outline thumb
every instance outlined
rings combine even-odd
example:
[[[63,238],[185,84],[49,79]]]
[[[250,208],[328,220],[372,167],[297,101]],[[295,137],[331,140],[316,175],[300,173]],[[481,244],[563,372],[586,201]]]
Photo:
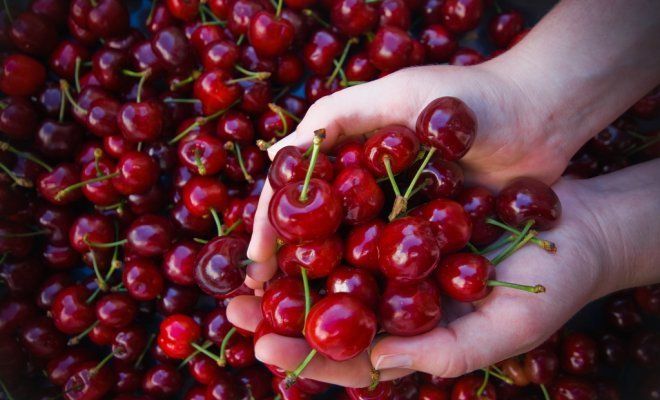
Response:
[[[413,127],[418,107],[407,97],[403,97],[406,70],[388,75],[383,78],[356,86],[346,88],[318,100],[310,107],[306,114],[293,133],[276,143],[268,149],[269,158],[273,159],[276,153],[282,148],[286,146],[308,147],[312,143],[314,130],[326,129],[326,138],[321,149],[326,151],[331,148],[344,137],[363,134],[388,124],[398,124]]]

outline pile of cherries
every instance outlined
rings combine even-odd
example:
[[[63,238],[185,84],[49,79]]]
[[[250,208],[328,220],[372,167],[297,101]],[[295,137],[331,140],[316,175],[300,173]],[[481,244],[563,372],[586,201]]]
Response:
[[[411,336],[433,329],[442,316],[441,296],[468,303],[486,297],[495,285],[541,293],[543,287],[496,281],[494,266],[528,242],[553,253],[553,244],[535,237],[537,231],[551,228],[560,216],[560,203],[549,187],[527,178],[516,180],[496,195],[482,187],[465,187],[458,161],[468,150],[477,132],[475,116],[459,98],[437,98],[421,115],[415,132],[400,126],[383,127],[366,139],[343,143],[327,155],[319,152],[323,126],[309,149],[283,148],[271,166],[263,149],[292,132],[313,101],[342,88],[367,82],[407,66],[437,63],[472,66],[515,45],[527,32],[522,14],[486,0],[152,0],[36,0],[3,2],[0,20],[0,399],[148,400],[160,398],[209,399],[429,399],[508,398],[539,398],[539,387],[523,388],[523,382],[547,385],[554,398],[566,399],[591,384],[563,361],[571,348],[592,349],[578,340],[550,341],[545,356],[530,356],[489,367],[490,383],[481,372],[452,380],[417,374],[390,383],[380,382],[374,371],[374,388],[344,389],[296,376],[305,368],[287,372],[255,360],[253,343],[267,332],[306,338],[315,351],[335,360],[349,359],[366,350],[377,332]],[[233,327],[226,318],[227,300],[253,291],[244,285],[246,252],[258,199],[267,176],[276,192],[268,214],[281,239],[278,255],[279,274],[266,287],[262,306],[265,318],[255,335]],[[658,154],[658,136],[638,122],[658,115],[660,94],[656,89],[577,154],[567,173],[585,177],[607,172]],[[607,319],[626,333],[643,328],[638,308],[657,316],[660,290],[650,286],[612,300]],[[657,360],[657,334],[631,333],[635,346],[631,358],[647,366]],[[493,50],[489,56],[458,44],[462,36],[481,25]],[[605,362],[627,352],[620,334],[601,339]],[[331,342],[319,334],[325,330],[340,332]],[[338,321],[337,310],[349,317]]]

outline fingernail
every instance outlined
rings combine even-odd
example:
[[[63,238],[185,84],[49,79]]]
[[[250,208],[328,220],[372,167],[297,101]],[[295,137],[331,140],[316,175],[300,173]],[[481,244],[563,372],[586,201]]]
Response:
[[[379,356],[374,367],[376,370],[380,370],[396,368],[408,368],[412,367],[412,359],[409,355],[405,354],[393,354],[389,355],[383,355]]]

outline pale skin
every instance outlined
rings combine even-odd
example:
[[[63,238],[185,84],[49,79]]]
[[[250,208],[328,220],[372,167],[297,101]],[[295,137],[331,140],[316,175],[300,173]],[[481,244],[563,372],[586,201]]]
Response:
[[[381,371],[381,379],[393,379],[417,370],[445,377],[458,376],[528,350],[542,342],[588,302],[616,290],[660,281],[660,269],[652,264],[660,255],[657,240],[660,235],[660,226],[652,216],[660,215],[660,160],[656,160],[601,177],[582,181],[558,180],[572,155],[589,139],[660,82],[660,3],[646,0],[566,0],[554,8],[521,43],[494,60],[472,67],[429,66],[403,70],[376,81],[343,90],[314,103],[295,132],[268,150],[271,158],[284,146],[293,145],[305,148],[311,143],[314,129],[326,128],[328,137],[323,146],[326,151],[348,136],[361,135],[388,124],[402,124],[414,129],[415,119],[424,106],[439,96],[455,96],[466,102],[476,113],[479,125],[477,138],[472,148],[461,161],[469,184],[481,184],[497,190],[516,176],[531,176],[553,185],[565,211],[558,226],[542,236],[556,243],[560,250],[553,256],[534,246],[525,247],[497,267],[498,279],[527,284],[543,283],[548,292],[536,295],[498,287],[482,302],[472,305],[445,304],[443,324],[426,334],[410,338],[380,337],[369,352],[340,364],[317,355],[301,376],[350,387],[368,386],[372,367]],[[273,191],[267,183],[260,199],[248,255],[255,263],[248,267],[247,283],[259,293],[263,283],[276,273],[275,234],[267,219],[267,206]],[[269,334],[256,343],[256,356],[262,361],[292,371],[310,350],[305,340]],[[258,297],[240,296],[230,303],[227,316],[234,325],[253,331],[262,318]]]

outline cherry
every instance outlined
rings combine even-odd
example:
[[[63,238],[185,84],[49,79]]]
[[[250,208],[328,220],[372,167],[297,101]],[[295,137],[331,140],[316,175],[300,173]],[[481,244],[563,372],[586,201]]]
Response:
[[[110,355],[100,362],[92,361],[84,361],[76,365],[71,376],[67,380],[63,387],[64,399],[69,400],[94,400],[101,399],[110,391],[113,381],[113,375],[111,369],[105,365],[112,356],[112,352]]]
[[[88,200],[97,205],[102,206],[108,206],[119,201],[120,196],[112,184],[110,180],[106,180],[94,181],[100,177],[107,176],[115,168],[114,163],[105,158],[100,158],[85,165],[81,173],[81,182],[91,182],[82,186],[83,193]]]
[[[379,26],[393,26],[405,30],[409,29],[411,22],[411,14],[408,6],[404,0],[386,0],[381,2],[379,8]]]
[[[345,213],[344,222],[350,225],[356,225],[371,220],[379,214],[384,204],[384,194],[371,174],[363,168],[351,168],[342,170],[338,175],[333,183],[333,187],[341,198]]]
[[[189,373],[195,380],[201,384],[206,385],[210,384],[214,379],[223,374],[226,373],[214,360],[203,354],[196,354],[187,364]]]
[[[254,352],[254,346],[251,339],[243,336],[234,336],[236,341],[226,346],[225,355],[228,365],[234,368],[244,368],[255,364],[256,360]]]
[[[496,391],[494,386],[489,383],[485,386],[482,392],[478,393],[483,383],[483,378],[478,375],[467,375],[458,379],[452,388],[451,397],[452,400],[476,400],[481,399],[486,400],[496,400]]]
[[[126,76],[121,72],[128,65],[128,55],[126,52],[109,48],[103,48],[95,53],[92,58],[92,72],[103,88],[110,91],[118,91],[124,89],[127,83]]]
[[[0,110],[0,131],[10,139],[23,140],[28,140],[32,138],[37,130],[39,125],[39,117],[37,109],[30,100],[22,97],[8,97],[3,100],[4,108]],[[59,100],[57,109],[59,110]]]
[[[100,323],[113,328],[123,328],[129,325],[135,318],[137,311],[137,304],[128,295],[120,293],[111,293],[99,298],[95,305],[96,318]]]
[[[129,28],[129,13],[124,3],[120,0],[95,0],[91,9],[87,17],[87,27],[96,35],[105,39],[109,39],[118,37],[126,33]]]
[[[208,216],[212,213],[222,212],[226,208],[228,200],[227,190],[221,182],[215,179],[208,177],[192,177],[184,186],[182,192],[183,201],[188,210],[194,215],[202,217]],[[214,217],[217,218],[217,213]]]
[[[313,34],[307,43],[303,48],[303,59],[307,67],[314,73],[321,76],[327,75],[334,68],[333,60],[341,54],[342,50],[342,45],[339,39],[333,32],[324,29],[320,29]]]
[[[241,88],[234,79],[232,80],[230,74],[224,70],[218,69],[206,70],[195,82],[194,87],[194,96],[201,101],[203,110],[206,115],[213,114],[229,107],[241,97]]]
[[[305,392],[301,390],[297,386],[290,386],[285,379],[277,377],[273,377],[272,383],[273,389],[278,395],[283,400],[308,400],[312,399],[312,395]]]
[[[6,288],[12,296],[19,297],[29,296],[33,294],[37,291],[45,276],[46,271],[41,263],[32,258],[17,257],[16,259],[5,259],[0,268],[0,278],[3,282]],[[9,252],[16,254],[16,247]]]
[[[67,40],[62,40],[57,46],[50,55],[49,65],[52,70],[62,78],[70,81],[75,79],[76,73],[76,68],[80,68],[80,64],[88,60],[89,58],[89,52],[85,47],[75,42]]]
[[[307,276],[311,279],[315,279],[325,277],[339,264],[342,258],[343,244],[341,240],[336,234],[326,239],[300,244],[286,244],[279,249],[277,262],[280,269],[288,276],[301,276],[301,268],[305,269]]]
[[[43,317],[28,321],[22,328],[20,338],[22,346],[32,355],[38,358],[47,359],[52,359],[64,351],[66,344],[65,336],[59,331],[55,327],[51,319]]]
[[[305,84],[305,95],[308,101],[312,104],[321,98],[329,95],[340,90],[341,88],[339,79],[336,78],[330,82],[328,82],[327,78],[323,78],[318,76],[314,76],[309,78]]]
[[[389,282],[381,298],[379,306],[379,316],[381,325],[388,333],[398,336],[415,336],[429,331],[437,326],[442,314],[440,296],[438,289],[434,283],[427,279],[414,283],[400,284],[396,282]]]
[[[622,366],[626,360],[627,356],[627,349],[622,339],[617,335],[610,333],[604,333],[598,338],[599,346],[599,354],[598,358],[602,360],[607,364],[611,366]]]
[[[156,182],[158,178],[158,167],[155,162],[149,155],[136,151],[132,151],[123,155],[119,160],[116,166],[116,175],[112,177],[112,183],[116,190],[125,195],[146,193]]]
[[[143,257],[152,257],[162,255],[169,249],[173,237],[172,226],[167,218],[157,215],[150,214],[141,216],[134,220],[126,232],[127,250]]]
[[[62,1],[56,0],[36,0],[31,2],[30,7],[30,11],[43,17],[48,19],[52,22],[56,24],[59,29],[66,24],[68,9],[68,4]]]
[[[292,146],[287,146],[278,151],[274,158],[268,173],[269,181],[272,187],[277,190],[290,183],[297,182],[304,180],[310,165],[310,158],[299,148]],[[334,172],[333,167],[326,155],[319,153],[314,166],[312,177],[329,181],[334,177]]]
[[[203,65],[206,70],[218,69],[229,70],[233,68],[236,64],[240,55],[238,46],[233,42],[229,40],[216,40],[208,45],[204,48],[202,60]]]
[[[495,241],[502,233],[502,229],[494,225],[487,223],[485,219],[494,217],[495,211],[495,198],[491,192],[487,189],[482,187],[464,188],[457,198],[457,202],[463,206],[463,208],[469,216],[472,223],[472,232],[470,238],[470,242],[475,245],[480,246],[489,244]]]
[[[104,216],[97,214],[81,214],[73,223],[69,231],[69,243],[74,249],[80,253],[84,253],[88,251],[92,248],[92,244],[104,244],[114,241],[114,232],[113,225],[110,219]]]
[[[278,279],[267,287],[264,293],[261,305],[262,313],[270,328],[274,332],[281,335],[296,337],[301,337],[305,321],[305,311],[306,307],[305,292],[303,285],[300,279],[284,277]],[[317,297],[313,293],[311,297]],[[314,301],[310,298],[310,304]]]
[[[368,51],[361,51],[348,58],[345,67],[345,74],[348,81],[353,82],[369,81],[375,79],[378,73],[376,68],[371,62],[368,55]]]
[[[118,330],[114,328],[99,324],[94,324],[92,329],[87,333],[87,336],[91,342],[97,345],[101,346],[105,346],[112,345]],[[74,339],[74,343],[81,339]]]
[[[197,253],[202,246],[191,240],[183,240],[174,244],[163,257],[162,269],[164,274],[167,279],[177,284],[182,285],[189,286],[194,284],[193,272],[195,263],[194,262]]]
[[[254,135],[254,130],[252,122],[246,114],[233,110],[229,110],[221,116],[217,123],[216,134],[221,139],[227,141],[234,141],[247,144],[253,141]]]
[[[144,101],[146,102],[128,103],[124,104],[119,110],[117,116],[117,122],[119,129],[124,137],[131,142],[152,141],[156,140],[162,133],[164,121],[163,111],[161,107],[158,103],[151,101]]]
[[[540,385],[546,385],[552,382],[559,370],[559,360],[555,352],[546,348],[537,348],[525,354],[524,363],[524,372],[526,376],[532,383]]]
[[[281,55],[289,48],[293,41],[295,32],[293,24],[286,19],[280,16],[281,8],[281,2],[278,6],[278,10],[275,14],[265,11],[259,11],[251,17],[248,32],[247,32],[250,43],[255,49],[260,56],[270,58]]]
[[[447,391],[443,389],[430,385],[426,384],[421,386],[419,390],[419,400],[449,400],[449,395]]]
[[[73,285],[60,291],[53,301],[51,311],[53,320],[57,328],[64,333],[72,335],[81,333],[94,322],[95,316],[93,307],[86,302],[90,294],[82,285]]]
[[[597,395],[596,390],[592,384],[579,378],[569,377],[559,377],[552,385],[550,388],[550,393],[553,400],[597,400]]]
[[[158,300],[157,306],[160,313],[168,315],[179,313],[191,313],[199,298],[199,292],[191,287],[181,286],[172,284],[168,284],[165,288],[161,296]]]
[[[520,12],[514,10],[501,13],[494,16],[489,25],[488,30],[490,38],[495,45],[501,48],[507,47],[514,37],[522,31],[524,27],[524,18]]]
[[[379,29],[369,47],[369,61],[381,71],[392,71],[400,69],[408,65],[412,48],[412,41],[407,32],[399,28],[391,26],[384,26]]]
[[[576,332],[571,334],[564,339],[562,343],[561,354],[561,367],[567,372],[576,375],[582,375],[589,374],[595,371],[597,364],[597,344],[593,339],[585,334]]]
[[[443,62],[447,62],[457,49],[458,47],[458,43],[451,32],[446,29],[443,25],[438,24],[434,24],[425,28],[422,32],[420,38],[421,43],[424,47],[428,61],[438,63]]]
[[[180,162],[189,168],[193,172],[199,175],[213,175],[219,172],[225,167],[225,162],[227,157],[223,142],[211,135],[202,133],[198,135],[187,138],[179,142],[177,154]]]
[[[199,325],[190,317],[180,314],[176,314],[168,317],[161,322],[157,342],[159,347],[170,357],[176,359],[183,359],[189,356],[194,350],[191,344],[195,343],[201,336],[201,330]]]
[[[338,29],[341,33],[347,36],[359,36],[369,31],[374,27],[378,20],[377,10],[365,0],[340,0],[333,3],[330,15],[332,25]]]
[[[369,387],[365,388],[345,388],[345,392],[351,400],[383,400],[392,398],[393,392],[392,383],[388,381],[380,382],[373,388]]]
[[[236,37],[248,34],[250,22],[256,13],[264,9],[263,5],[257,1],[249,0],[236,0],[231,7],[228,18],[228,28]]]
[[[87,125],[87,117],[92,103],[96,100],[102,98],[112,98],[105,90],[100,87],[100,83],[96,83],[96,84],[83,88],[78,95],[75,102],[79,106],[73,106],[71,110],[76,121],[82,125]],[[67,84],[60,80],[61,92],[65,94],[68,92],[68,88]]]
[[[476,50],[469,48],[459,48],[451,57],[449,61],[450,65],[463,66],[475,65],[484,61],[484,56]]]
[[[136,362],[138,358],[145,348],[147,344],[147,338],[145,330],[141,327],[133,325],[119,330],[116,333],[112,341],[112,348],[114,356],[116,359],[125,363],[131,363]]]
[[[228,236],[222,236],[214,238],[210,241],[198,252],[195,263],[194,272],[195,281],[202,291],[210,295],[218,297],[230,294],[241,286],[245,278],[245,272],[243,264],[246,258],[247,244],[244,238]]]
[[[422,218],[429,221],[433,227],[434,232],[443,254],[454,252],[464,248],[470,239],[472,228],[472,223],[470,217],[460,204],[451,200],[441,199],[436,199],[427,203],[412,211],[411,215]]]
[[[153,52],[161,63],[169,70],[177,70],[184,69],[191,59],[191,50],[187,39],[181,29],[175,26],[168,26],[161,29],[155,33],[151,40],[151,47]]]
[[[376,333],[377,323],[374,313],[360,301],[348,294],[342,293],[332,293],[320,300],[311,308],[305,323],[305,337],[314,350],[335,361],[343,361],[353,358],[368,348]]]
[[[122,272],[122,281],[127,290],[128,294],[135,299],[141,301],[146,301],[154,299],[162,292],[164,285],[162,276],[157,266],[151,260],[136,258],[130,260],[126,260]]]
[[[204,235],[209,232],[213,223],[211,219],[207,218],[197,217],[190,213],[183,203],[179,203],[171,210],[170,217],[176,228],[195,235]]]
[[[193,21],[197,17],[199,10],[200,4],[199,0],[167,0],[166,4],[169,11],[174,17],[180,19],[184,21],[189,22]]]
[[[70,347],[64,349],[62,353],[50,360],[46,365],[45,371],[49,381],[55,385],[59,386],[63,386],[69,378],[73,375],[80,364],[92,360],[92,354],[86,349],[79,347]]]
[[[416,131],[418,138],[424,143],[436,149],[443,159],[450,161],[458,160],[466,154],[473,142],[476,135],[477,127],[476,117],[471,109],[459,99],[452,97],[442,97],[434,100],[425,107],[417,118]]]
[[[28,96],[36,94],[39,89],[43,86],[46,78],[46,71],[43,65],[33,58],[20,54],[11,54],[3,59],[0,65],[0,91],[9,96]]]
[[[453,32],[462,33],[476,28],[483,13],[484,8],[482,0],[446,0],[442,6],[442,19],[443,25]]]
[[[631,341],[631,346],[632,359],[639,365],[643,367],[652,368],[659,364],[660,354],[660,337],[657,333],[649,331],[641,331],[634,335]]]
[[[551,188],[543,183],[534,179],[525,177],[516,179],[508,184],[502,189],[497,197],[496,206],[498,216],[507,224],[518,227],[523,225],[530,221],[534,221],[534,229],[539,230],[546,230],[550,229],[556,225],[561,215],[561,205],[557,196]]]
[[[206,391],[205,400],[240,399],[245,398],[245,388],[238,384],[232,376],[228,374],[222,374],[217,377],[207,386]]]
[[[261,61],[250,67],[262,72],[253,73],[251,72],[247,77],[238,79],[247,79],[241,82],[243,93],[239,107],[241,111],[245,112],[252,115],[257,115],[266,111],[273,99],[272,94],[272,89],[269,83],[259,80],[264,78],[274,70],[274,66],[263,65]]]
[[[166,397],[172,397],[178,391],[181,389],[183,382],[181,375],[175,367],[167,364],[160,364],[152,367],[145,373],[142,384],[143,391],[147,394],[161,398]]]
[[[637,309],[633,300],[627,296],[614,296],[605,303],[604,309],[607,322],[612,326],[622,331],[631,331],[640,326],[642,321],[641,316]]]
[[[142,372],[129,365],[113,365],[113,373],[116,378],[113,387],[113,391],[119,393],[129,393],[134,392],[139,389],[142,378]]]
[[[20,50],[32,56],[40,57],[47,56],[53,51],[57,44],[58,35],[56,27],[43,17],[30,11],[26,11],[18,15],[14,20],[9,31],[9,35],[14,45]]]
[[[56,273],[49,276],[41,285],[37,293],[36,302],[37,306],[48,311],[52,306],[53,300],[60,291],[71,284],[71,280],[68,274],[62,273]]]
[[[346,260],[353,266],[367,269],[374,272],[379,270],[378,253],[377,245],[383,229],[385,226],[385,222],[378,220],[373,221],[351,228],[346,239],[344,252]]]
[[[231,323],[227,319],[225,306],[219,306],[207,313],[204,317],[202,323],[203,334],[206,339],[220,346],[232,327]]]
[[[440,246],[431,223],[417,217],[405,217],[392,221],[383,228],[377,245],[380,271],[390,279],[402,282],[412,282],[421,280],[430,274],[437,265],[440,258]]]
[[[0,302],[0,334],[5,335],[13,334],[17,329],[23,325],[35,315],[37,311],[33,304],[23,300],[15,299],[8,299]]]
[[[199,25],[195,24],[191,35],[190,36],[189,40],[196,53],[201,57],[208,46],[215,42],[225,39],[227,35],[223,31],[219,25],[206,24]],[[197,74],[193,72],[192,76],[197,75]]]
[[[113,99],[109,98],[101,98],[95,100],[91,103],[87,114],[86,127],[94,134],[101,137],[111,136],[119,133],[119,129],[117,123],[117,115],[121,107],[120,103]]]
[[[531,286],[525,286],[507,283],[493,280],[495,275],[495,269],[493,264],[487,259],[480,255],[469,253],[457,253],[444,258],[435,272],[435,277],[442,293],[458,301],[465,302],[472,302],[480,300],[486,297],[492,289],[492,286],[502,286],[509,287],[534,293],[540,293],[546,290],[541,285]]]
[[[423,185],[421,191],[428,199],[445,198],[452,198],[456,196],[462,188],[464,177],[462,169],[455,163],[443,160],[436,155],[429,162],[421,172],[420,179]]]
[[[660,315],[660,285],[656,284],[657,285],[651,285],[635,288],[634,293],[634,298],[637,305],[645,312],[649,313],[653,315]]]

